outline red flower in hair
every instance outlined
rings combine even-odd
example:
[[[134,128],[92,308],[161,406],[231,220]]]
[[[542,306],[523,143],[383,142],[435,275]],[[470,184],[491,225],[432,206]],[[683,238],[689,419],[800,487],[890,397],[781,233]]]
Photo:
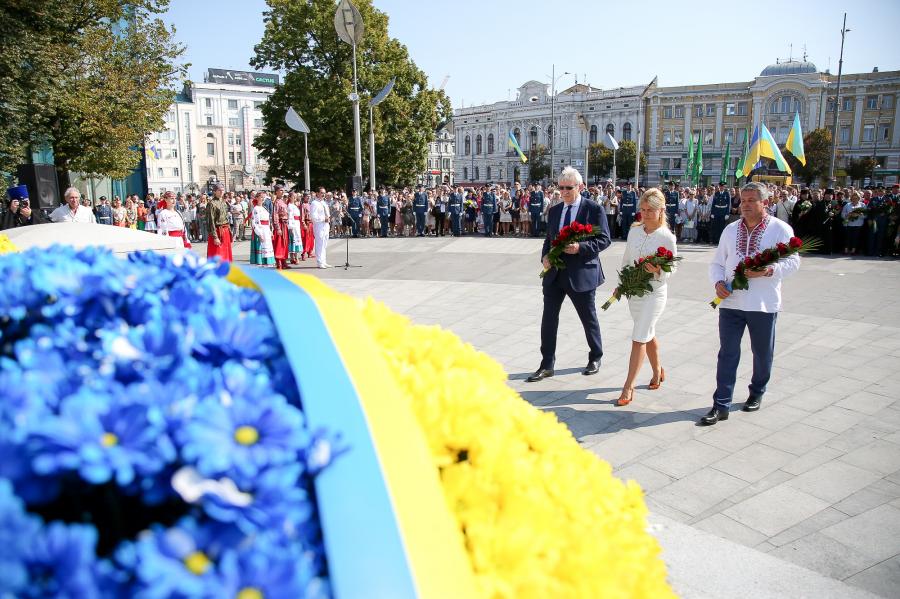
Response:
[[[797,237],[793,237],[789,240],[789,244],[791,248],[793,248],[798,249],[802,247],[803,243],[801,239]]]

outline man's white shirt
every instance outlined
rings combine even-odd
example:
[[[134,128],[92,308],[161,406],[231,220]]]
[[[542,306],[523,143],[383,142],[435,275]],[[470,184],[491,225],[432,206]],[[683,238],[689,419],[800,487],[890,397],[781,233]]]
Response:
[[[74,213],[67,204],[62,204],[53,211],[50,215],[50,220],[55,223],[69,222],[92,223],[97,223],[92,210],[86,206],[78,205]]]

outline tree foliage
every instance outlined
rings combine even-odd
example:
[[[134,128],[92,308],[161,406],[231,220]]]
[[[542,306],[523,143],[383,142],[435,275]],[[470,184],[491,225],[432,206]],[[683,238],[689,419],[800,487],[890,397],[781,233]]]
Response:
[[[811,185],[816,181],[827,177],[830,164],[832,136],[828,129],[818,128],[804,136],[804,151],[807,165],[802,165],[789,152],[785,157],[792,169],[794,176],[803,180],[806,185]]]
[[[594,143],[589,145],[589,174],[598,174],[601,176],[606,177],[611,174],[613,163],[613,150],[600,143]]]
[[[631,140],[628,140],[619,142],[619,148],[616,152],[616,174],[619,179],[632,179],[635,172],[635,165],[637,149],[636,143]],[[641,151],[640,166],[642,175],[646,173],[647,159],[645,154]]]
[[[51,146],[58,171],[66,180],[68,169],[117,178],[126,176],[139,163],[139,150],[147,133],[163,128],[163,117],[173,99],[176,87],[186,75],[188,65],[178,63],[184,49],[173,42],[174,29],[167,28],[157,16],[166,10],[169,0],[41,0],[5,0],[0,7],[0,114],[0,170],[11,171],[22,161],[29,147]]]
[[[877,164],[876,160],[870,156],[866,156],[858,159],[850,159],[846,171],[851,181],[856,181],[861,185],[865,178],[871,176],[872,173]]]
[[[529,177],[530,181],[535,182],[542,181],[550,176],[550,162],[549,158],[550,154],[549,150],[545,145],[537,144],[530,149],[528,153]]]
[[[286,70],[283,83],[262,107],[264,129],[254,144],[268,164],[269,176],[299,181],[303,179],[303,135],[286,129],[283,116],[292,105],[311,128],[308,143],[312,185],[343,185],[355,169],[352,105],[348,98],[352,90],[352,47],[339,39],[334,28],[334,0],[267,0],[269,8],[264,14],[266,26],[262,40],[255,47],[254,67]],[[393,184],[411,184],[424,169],[429,144],[433,139],[437,126],[451,117],[451,106],[445,92],[427,88],[427,78],[410,57],[406,47],[388,34],[388,16],[372,6],[371,0],[354,0],[365,25],[364,37],[357,49],[358,90],[361,97],[361,124],[362,152],[366,163],[369,128],[365,102],[375,95],[395,76],[396,82],[392,92],[375,110],[376,180]]]

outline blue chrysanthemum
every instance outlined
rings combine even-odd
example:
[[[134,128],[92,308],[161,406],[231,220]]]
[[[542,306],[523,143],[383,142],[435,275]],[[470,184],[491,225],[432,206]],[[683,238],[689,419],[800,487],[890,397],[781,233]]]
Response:
[[[60,522],[53,522],[46,525],[28,539],[23,555],[28,573],[28,584],[19,597],[39,599],[48,597],[90,599],[100,596],[95,574],[97,531],[93,526],[80,524],[67,525]]]
[[[228,551],[220,561],[219,567],[226,596],[244,599],[294,599],[302,597],[309,599],[325,599],[330,596],[330,590],[326,580],[317,576],[316,559],[313,551],[285,551],[278,545],[267,542],[267,537],[261,535],[251,544],[236,551]]]
[[[16,597],[26,588],[28,581],[28,571],[24,558],[26,546],[36,534],[40,526],[39,520],[26,514],[24,504],[21,499],[14,494],[12,484],[7,480],[0,477],[0,597]]]

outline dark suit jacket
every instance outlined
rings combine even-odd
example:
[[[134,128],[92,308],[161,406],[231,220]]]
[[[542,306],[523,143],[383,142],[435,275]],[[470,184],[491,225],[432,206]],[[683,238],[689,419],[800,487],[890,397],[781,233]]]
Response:
[[[543,279],[543,285],[552,285],[560,275],[568,277],[572,288],[575,292],[591,291],[603,283],[605,279],[599,259],[599,254],[610,245],[611,241],[605,211],[598,203],[590,199],[582,198],[579,208],[574,220],[583,224],[591,224],[598,235],[580,243],[579,254],[561,254],[566,268],[562,270],[552,268]],[[541,256],[548,255],[552,241],[558,234],[565,204],[561,202],[550,209],[548,216],[548,225]]]

